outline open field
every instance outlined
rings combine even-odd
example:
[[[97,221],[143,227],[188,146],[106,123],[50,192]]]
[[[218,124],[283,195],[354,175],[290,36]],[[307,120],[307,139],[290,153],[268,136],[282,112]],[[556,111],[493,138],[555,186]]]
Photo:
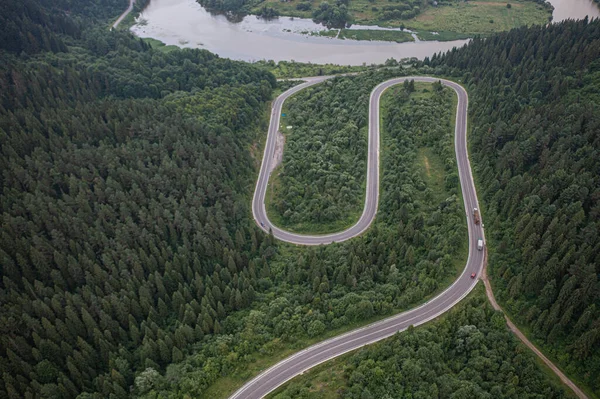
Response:
[[[440,31],[461,33],[471,35],[480,34],[484,35],[495,32],[505,31],[520,26],[547,23],[550,15],[548,10],[542,6],[528,1],[510,1],[511,7],[507,8],[507,2],[488,1],[461,2],[455,5],[435,8],[429,8],[412,20],[406,21],[406,25],[410,28],[422,31]]]
[[[370,30],[346,29],[342,29],[338,37],[343,39],[360,40],[377,41],[404,42],[409,42],[414,40],[410,33],[401,31]]]
[[[143,38],[142,40],[148,44],[149,44],[155,49],[164,52],[168,52],[179,49],[180,48],[174,45],[167,45],[159,40],[151,38]]]
[[[496,32],[509,30],[520,26],[547,23],[552,14],[549,8],[531,1],[523,0],[507,2],[488,0],[441,3],[437,6],[426,5],[420,7],[416,16],[408,19],[391,19],[385,16],[386,9],[403,3],[392,3],[388,0],[350,0],[348,7],[354,24],[363,25],[376,25],[384,27],[404,27],[416,31],[420,40],[438,40],[442,41],[462,39],[476,35],[486,35]],[[272,7],[281,15],[306,18],[312,18],[312,12],[322,4],[320,0],[305,1],[297,0],[286,1],[276,0],[264,0],[251,10],[257,14],[263,6]],[[409,33],[402,32],[355,30],[342,30],[339,37],[357,40],[380,40],[402,42],[413,40]],[[337,36],[338,29],[317,33],[322,36]],[[299,4],[311,6],[309,10],[297,10]]]

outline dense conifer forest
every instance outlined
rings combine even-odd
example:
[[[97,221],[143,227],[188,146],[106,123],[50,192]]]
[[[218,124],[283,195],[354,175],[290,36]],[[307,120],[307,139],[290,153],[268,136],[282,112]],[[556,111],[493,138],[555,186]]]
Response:
[[[499,297],[516,321],[526,326],[550,356],[574,378],[586,384],[594,393],[600,390],[600,255],[600,22],[584,20],[528,29],[519,29],[484,40],[475,40],[470,46],[428,61],[437,71],[461,75],[471,90],[471,152],[489,240],[492,281]]]
[[[54,35],[61,48],[43,47],[30,52],[5,45],[0,74],[0,139],[2,154],[1,325],[0,370],[3,376],[2,396],[107,397],[202,394],[212,383],[252,362],[256,353],[275,353],[304,339],[407,307],[435,291],[454,274],[449,248],[459,250],[437,229],[419,230],[428,212],[409,212],[409,207],[422,207],[420,194],[409,203],[389,202],[384,211],[401,215],[400,225],[387,216],[368,234],[350,243],[318,249],[284,247],[261,233],[250,219],[249,205],[256,169],[251,154],[258,132],[265,132],[266,103],[276,82],[271,74],[250,65],[221,59],[204,51],[158,52],[126,33],[108,31],[104,25],[85,24],[62,13],[58,27],[47,21],[44,8],[32,3],[43,18],[38,21],[41,31]],[[407,193],[420,193],[424,186],[419,172],[405,173],[403,187]],[[24,33],[14,40],[26,47],[43,42]],[[446,210],[457,214],[446,227],[460,237],[454,225],[460,209],[458,202]],[[391,75],[371,76],[373,83]]]
[[[59,1],[1,3],[0,72],[0,363],[0,397],[99,398],[201,396],[221,377],[234,375],[254,361],[257,353],[271,356],[331,330],[392,313],[422,300],[453,278],[466,234],[453,161],[450,92],[436,88],[430,108],[423,114],[389,114],[391,136],[383,156],[382,197],[377,221],[368,234],[346,243],[319,248],[298,248],[278,243],[255,226],[249,208],[256,171],[256,142],[266,130],[267,105],[277,81],[265,68],[227,60],[201,50],[157,51],[125,32],[108,31],[107,24],[124,10],[127,2]],[[598,189],[596,93],[599,24],[567,23],[546,29],[520,30],[426,61],[425,70],[465,77],[475,97],[473,138],[486,220],[496,232],[492,265],[502,295],[515,312],[527,308],[523,322],[536,322],[534,331],[592,386],[598,381],[598,282],[592,271],[598,268]],[[425,146],[440,159],[445,177],[443,186],[432,186],[413,162]],[[409,140],[399,132],[439,120],[430,134],[415,133]],[[387,70],[364,78],[371,86],[399,72]],[[412,89],[409,84],[394,93],[399,104],[405,104]],[[553,269],[540,267],[546,259]]]
[[[2,397],[75,397],[81,392],[97,392],[96,397],[126,396],[136,371],[148,367],[159,368],[182,359],[189,346],[211,332],[219,332],[218,319],[253,302],[255,282],[251,281],[271,257],[270,240],[251,225],[248,216],[248,199],[238,191],[252,180],[254,164],[247,149],[254,138],[275,81],[272,75],[250,65],[221,59],[205,51],[156,52],[127,33],[110,32],[102,25],[89,28],[64,14],[52,14],[36,3],[26,2],[2,15],[9,19],[30,21],[10,40],[1,40],[4,47],[0,67],[1,224],[0,253],[1,274],[0,299]]]

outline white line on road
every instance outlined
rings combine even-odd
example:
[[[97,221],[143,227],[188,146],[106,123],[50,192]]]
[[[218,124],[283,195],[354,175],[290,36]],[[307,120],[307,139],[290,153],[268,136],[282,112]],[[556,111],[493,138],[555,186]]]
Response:
[[[301,245],[317,245],[343,241],[361,234],[368,229],[376,214],[379,191],[379,104],[382,93],[390,87],[411,80],[426,82],[434,82],[438,81],[454,90],[458,97],[455,132],[455,150],[466,215],[472,211],[472,204],[478,204],[468,158],[466,139],[468,96],[463,87],[452,81],[430,77],[406,77],[391,79],[376,86],[371,93],[369,107],[369,140],[367,168],[367,185],[364,209],[359,221],[347,230],[338,233],[320,236],[294,234],[281,229],[271,223],[267,215],[264,201],[270,173],[270,163],[273,157],[274,143],[284,101],[290,96],[305,88],[322,82],[333,77],[306,78],[306,82],[290,89],[282,94],[274,101],[269,130],[252,204],[253,215],[258,225],[265,231],[271,230],[274,236],[280,240]],[[476,286],[477,279],[470,279],[471,272],[480,275],[483,265],[483,252],[476,249],[474,240],[483,237],[482,227],[471,222],[467,219],[469,242],[469,254],[464,270],[455,282],[440,294],[418,307],[400,314],[349,332],[314,345],[301,351],[274,365],[250,381],[232,395],[230,399],[257,399],[263,397],[294,377],[317,365],[348,352],[388,337],[413,325],[421,325],[441,315],[459,302]]]

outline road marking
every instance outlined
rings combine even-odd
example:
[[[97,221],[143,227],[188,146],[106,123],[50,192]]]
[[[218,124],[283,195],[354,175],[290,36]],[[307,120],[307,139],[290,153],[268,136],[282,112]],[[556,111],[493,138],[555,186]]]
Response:
[[[433,83],[439,81],[456,92],[458,98],[455,125],[455,152],[465,211],[468,216],[472,203],[477,203],[476,195],[468,158],[466,135],[467,131],[467,123],[468,95],[462,86],[452,81],[430,77],[405,77],[392,79],[381,83],[372,90],[369,103],[369,142],[367,167],[374,163],[376,181],[371,183],[370,169],[367,170],[367,187],[363,213],[356,224],[343,232],[321,236],[302,235],[290,233],[276,227],[269,221],[264,204],[264,197],[268,183],[269,174],[265,168],[269,168],[274,132],[279,124],[281,109],[286,98],[305,88],[332,78],[333,77],[309,78],[307,82],[289,89],[276,99],[273,111],[261,167],[254,194],[252,208],[255,220],[259,223],[266,222],[265,231],[273,231],[275,237],[281,240],[302,245],[328,244],[334,241],[343,241],[360,235],[370,226],[377,212],[379,189],[380,145],[379,123],[380,109],[380,99],[385,90],[408,79]],[[467,217],[469,244],[468,258],[462,273],[453,283],[441,293],[419,306],[410,310],[308,347],[265,370],[232,395],[230,399],[247,398],[263,397],[294,377],[317,365],[366,345],[379,341],[404,330],[411,325],[417,326],[436,318],[453,307],[471,292],[480,279],[470,279],[470,274],[474,271],[481,275],[483,260],[481,252],[476,250],[473,238],[477,235],[483,238],[483,231],[480,226],[474,226]],[[281,376],[294,365],[287,366],[298,358],[297,366],[310,363],[286,378]],[[331,351],[336,353],[318,360],[318,356]],[[255,393],[257,389],[265,388],[270,383],[265,392]],[[469,282],[465,287],[460,287],[467,277]],[[349,345],[350,347],[336,352],[335,350]],[[371,153],[376,153],[376,160],[371,159]],[[374,190],[374,199],[368,194]],[[467,168],[468,175],[463,175]],[[377,150],[371,146],[372,141]],[[307,355],[306,359],[298,359]]]

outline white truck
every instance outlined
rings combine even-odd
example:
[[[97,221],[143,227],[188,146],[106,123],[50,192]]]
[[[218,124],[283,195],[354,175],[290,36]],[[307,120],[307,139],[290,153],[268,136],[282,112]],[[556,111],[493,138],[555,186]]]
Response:
[[[484,249],[483,248],[484,244],[482,239],[478,239],[477,245],[477,249],[480,251]]]

